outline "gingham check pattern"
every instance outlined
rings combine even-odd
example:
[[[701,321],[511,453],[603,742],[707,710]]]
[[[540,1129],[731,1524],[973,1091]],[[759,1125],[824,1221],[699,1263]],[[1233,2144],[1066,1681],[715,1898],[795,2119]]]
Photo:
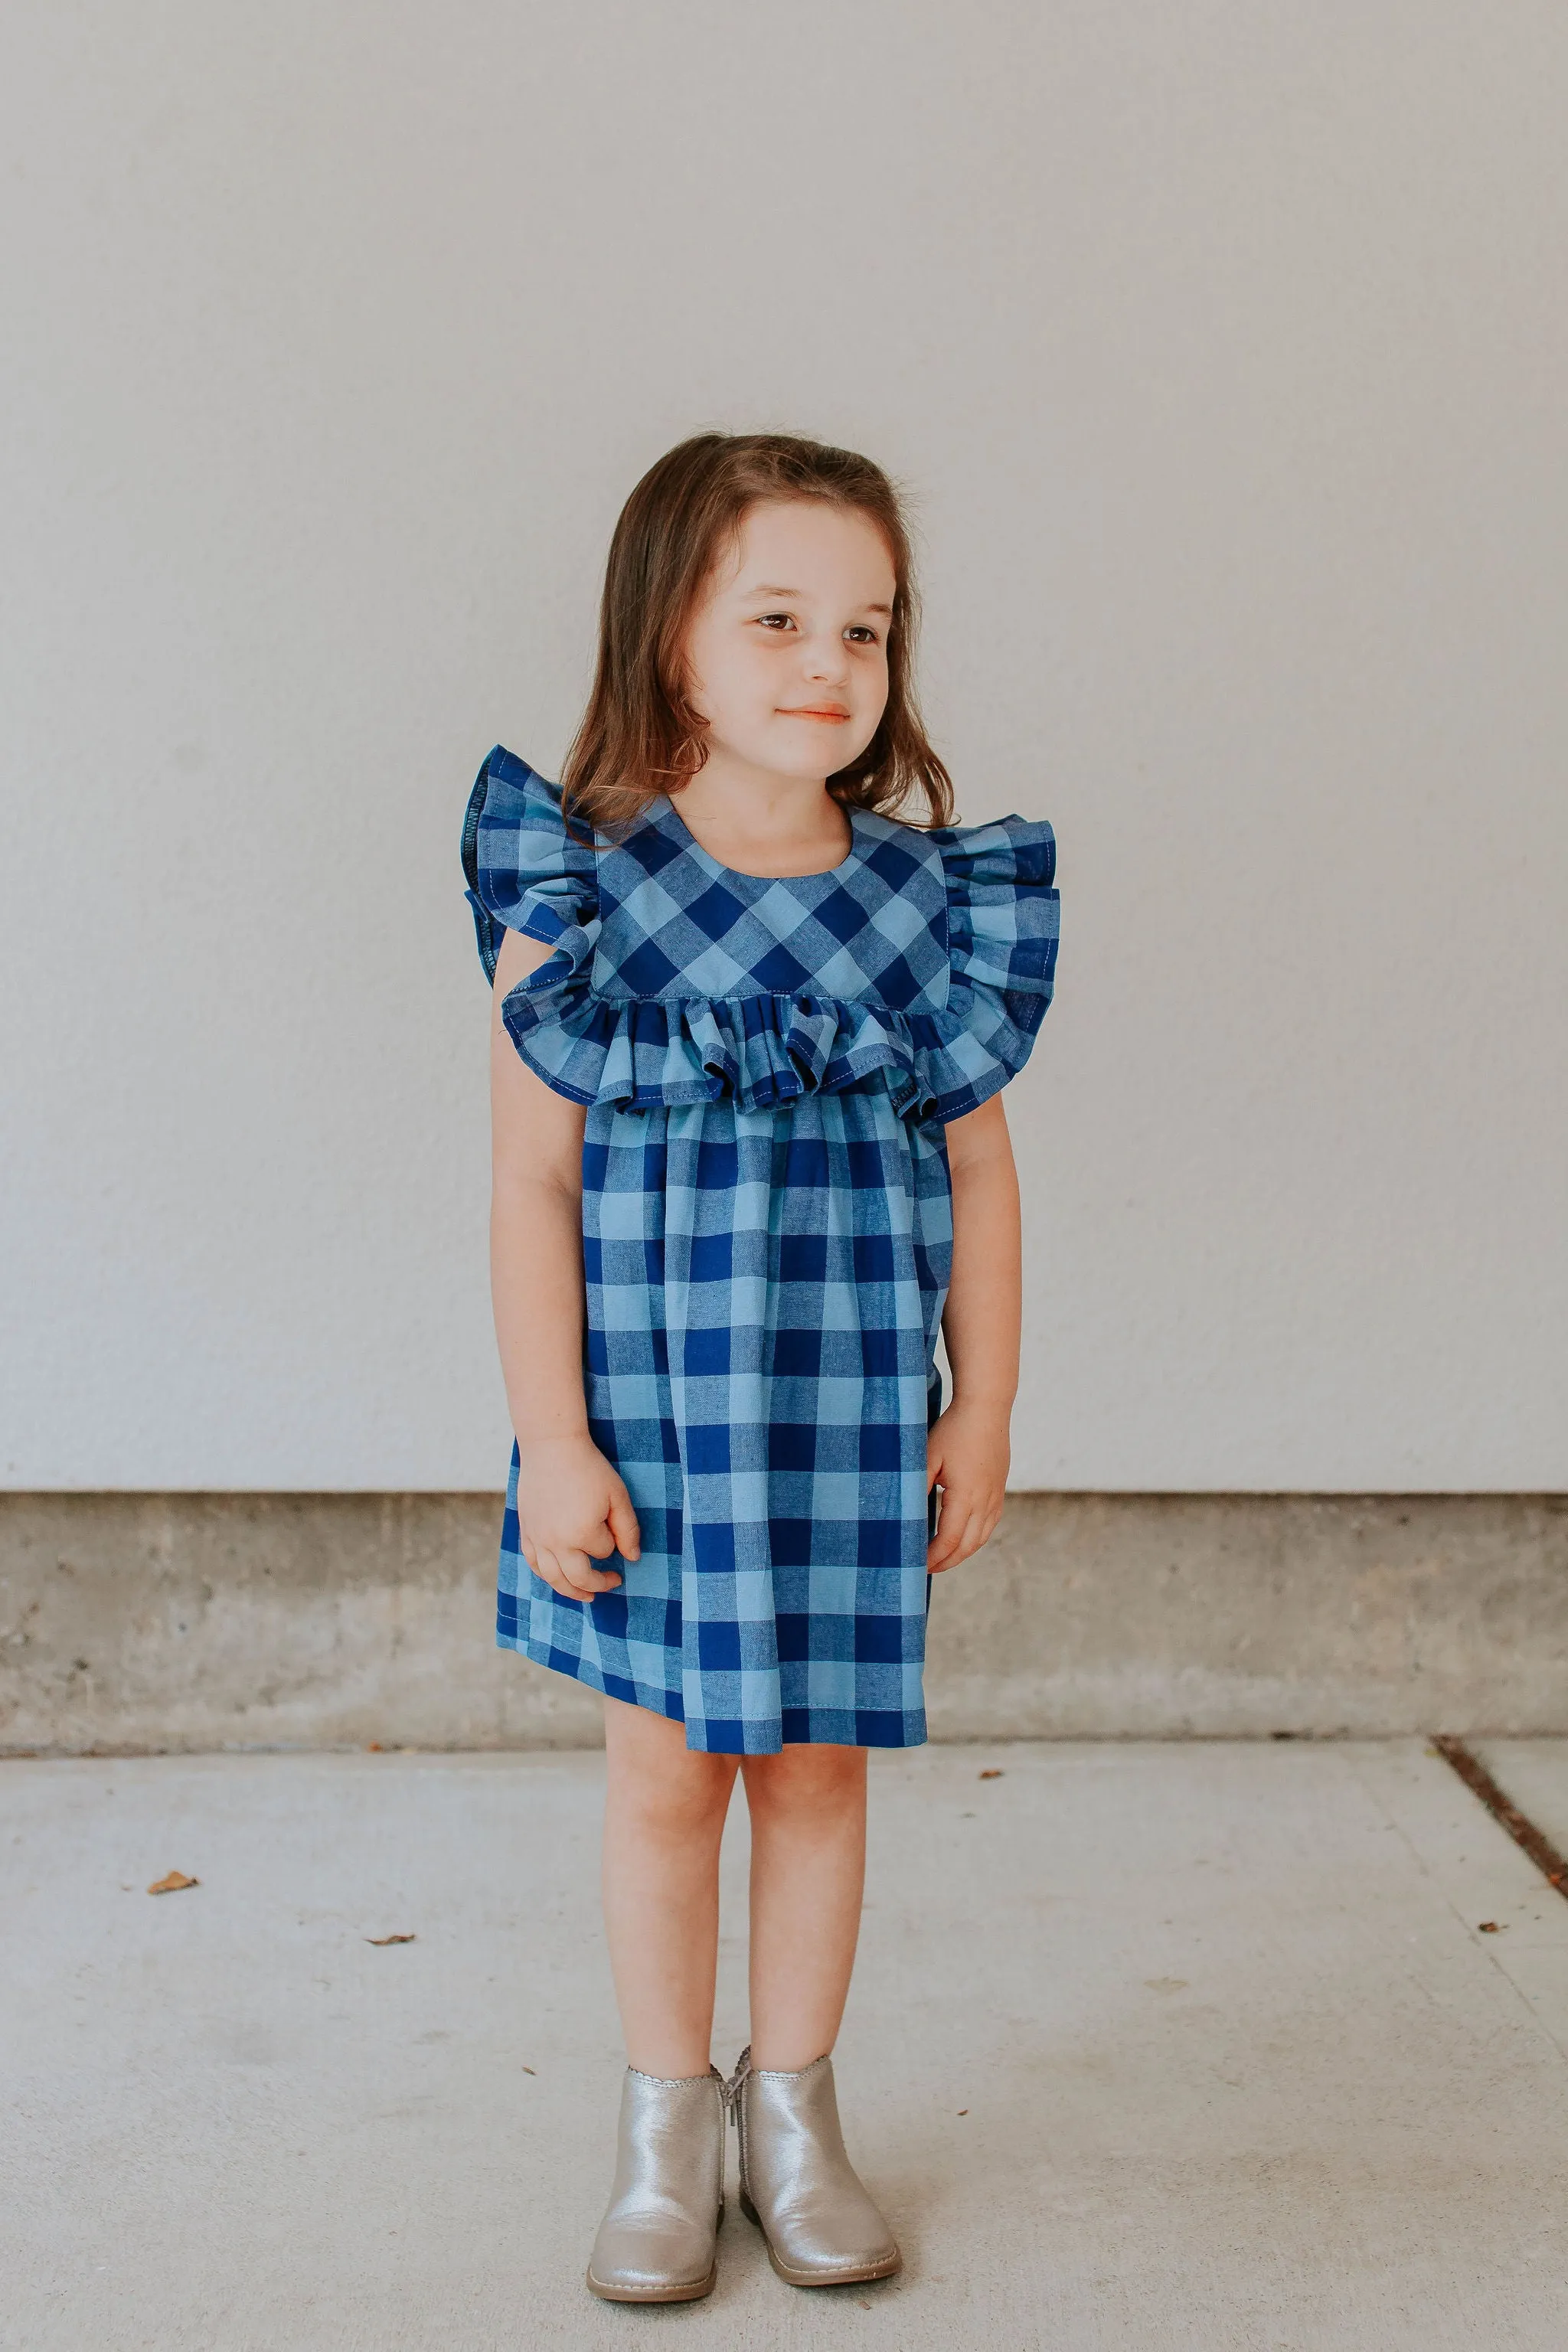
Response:
[[[666,800],[620,845],[570,841],[556,789],[498,746],[477,780],[463,830],[463,863],[486,972],[509,926],[559,949],[508,998],[502,1013],[520,1052],[556,1089],[584,1103],[584,1386],[591,1435],[627,1484],[642,1537],[640,1559],[610,1559],[624,1584],[587,1604],[565,1601],[533,1575],[520,1553],[514,1444],[500,1545],[497,1641],[614,1696],[684,1722],[689,1748],[724,1753],[773,1753],[788,1741],[908,1747],[926,1738],[921,1685],[934,1503],[925,1489],[926,1433],[942,1402],[933,1352],[951,1271],[952,1214],[943,1122],[985,1098],[1023,1064],[1052,990],[1057,917],[1051,828],[1018,818],[925,834],[856,811],[851,855],[833,874],[770,881],[728,873],[704,853]]]

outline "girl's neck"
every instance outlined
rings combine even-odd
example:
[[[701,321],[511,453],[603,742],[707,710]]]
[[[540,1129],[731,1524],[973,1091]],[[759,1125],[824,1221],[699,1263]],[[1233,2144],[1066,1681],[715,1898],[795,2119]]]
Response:
[[[841,865],[854,845],[849,817],[828,792],[826,777],[798,777],[762,769],[721,751],[712,751],[703,768],[671,797],[689,834],[716,861],[732,870],[768,878],[800,877]]]

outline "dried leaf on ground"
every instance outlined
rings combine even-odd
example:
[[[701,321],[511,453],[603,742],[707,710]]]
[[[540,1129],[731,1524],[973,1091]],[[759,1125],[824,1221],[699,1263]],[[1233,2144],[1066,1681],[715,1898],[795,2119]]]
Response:
[[[380,1937],[368,1937],[364,1939],[370,1944],[380,1947],[406,1944],[417,1939],[413,1933],[397,1933]]]
[[[991,1768],[980,1770],[978,1778],[983,1780],[988,1780],[1004,1777],[1003,1768]]]
[[[200,1882],[197,1878],[186,1875],[175,1870],[170,1872],[162,1879],[150,1885],[146,1891],[152,1895],[159,1895],[173,1891],[178,1891],[197,1885]]]

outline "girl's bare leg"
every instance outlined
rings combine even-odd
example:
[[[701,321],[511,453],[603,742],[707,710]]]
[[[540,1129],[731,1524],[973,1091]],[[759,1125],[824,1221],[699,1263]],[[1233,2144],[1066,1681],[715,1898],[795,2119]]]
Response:
[[[742,1762],[752,1823],[750,1980],[752,2064],[759,2069],[795,2073],[832,2050],[838,2032],[856,1953],[863,1890],[866,1843],[867,1752],[862,1748],[814,1743],[785,1746],[778,1755],[747,1757]]]
[[[629,2063],[637,2072],[672,2080],[707,2074],[710,2066],[718,1940],[718,1867],[721,1841],[739,1759],[689,1751],[682,1726],[640,1707],[605,1698],[607,1785],[603,1853],[604,1911],[609,1951]]]

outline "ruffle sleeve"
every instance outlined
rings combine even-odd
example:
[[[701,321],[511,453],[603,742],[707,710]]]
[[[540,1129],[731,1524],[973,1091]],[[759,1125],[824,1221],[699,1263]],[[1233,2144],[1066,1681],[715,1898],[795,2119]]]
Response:
[[[481,963],[492,984],[502,935],[510,928],[557,949],[570,960],[564,966],[554,956],[527,978],[531,984],[549,973],[551,988],[590,962],[598,918],[595,850],[592,845],[573,840],[563,820],[561,789],[536,773],[528,764],[499,745],[489,752],[476,779],[465,814],[460,855]]]
[[[981,1106],[1025,1066],[1053,993],[1059,930],[1059,895],[1055,886],[1056,840],[1050,824],[1013,814],[976,826],[933,829],[925,836],[940,848],[946,880],[951,978],[947,1008],[938,1016],[911,1016],[920,1099],[913,1114],[921,1124],[945,1124]]]

